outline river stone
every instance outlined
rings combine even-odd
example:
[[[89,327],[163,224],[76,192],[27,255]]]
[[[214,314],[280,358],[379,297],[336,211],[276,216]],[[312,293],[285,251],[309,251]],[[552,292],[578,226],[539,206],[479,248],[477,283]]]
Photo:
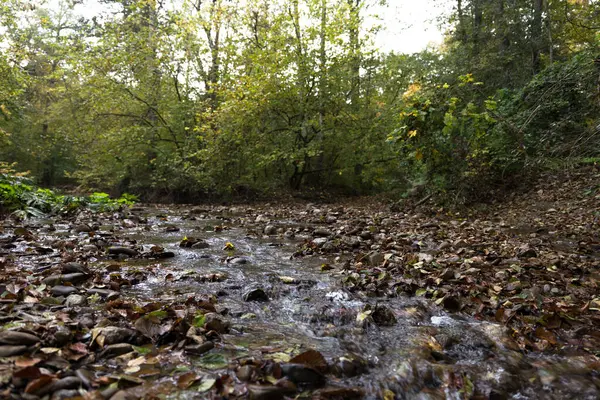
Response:
[[[258,373],[257,372],[256,367],[255,367],[251,365],[243,365],[245,366],[240,366],[236,372],[236,375],[239,380],[243,382],[249,382],[257,379],[252,379],[258,377]]]
[[[87,252],[94,252],[98,251],[98,247],[96,245],[92,244],[88,244],[81,247],[82,251]]]
[[[334,234],[329,230],[324,228],[318,228],[313,231],[313,236],[318,237],[328,237]]]
[[[0,334],[0,345],[31,345],[41,342],[40,338],[32,334],[24,332],[14,331],[2,331]]]
[[[254,288],[248,290],[244,292],[242,299],[247,302],[254,301],[269,301],[269,298],[264,289],[260,288]]]
[[[91,288],[86,292],[90,295],[97,295],[104,299],[109,301],[117,298],[121,295],[120,294],[119,292],[107,289],[97,288]]]
[[[53,335],[53,338],[52,342],[54,347],[61,347],[67,344],[72,340],[73,336],[71,332],[67,327],[63,326],[57,326],[56,331]]]
[[[87,305],[87,300],[84,296],[76,294],[72,294],[67,297],[65,304],[68,307],[74,307],[83,306]]]
[[[376,306],[371,315],[376,325],[381,326],[393,326],[397,324],[397,320],[392,310],[385,306],[379,305]]]
[[[78,292],[78,289],[72,286],[68,286],[59,285],[51,287],[51,292],[53,296],[69,296],[73,294]]]
[[[261,385],[248,385],[249,399],[254,400],[283,400],[286,395],[291,395],[297,391],[289,388],[277,386]]]
[[[108,327],[100,328],[100,333],[105,337],[104,342],[105,345],[121,344],[122,343],[131,341],[135,334],[134,330],[118,327],[110,326]]]
[[[212,341],[208,341],[200,344],[193,344],[185,346],[184,350],[188,354],[193,355],[197,355],[195,356],[201,355],[213,349],[214,348],[214,344]]]
[[[88,279],[88,275],[81,273],[69,273],[67,274],[55,275],[51,275],[45,278],[42,282],[47,285],[58,285],[61,283],[79,283],[84,281]]]
[[[238,257],[231,259],[229,262],[232,264],[236,264],[240,265],[247,264],[248,262],[248,260],[242,257]]]
[[[277,233],[277,227],[273,225],[267,225],[264,229],[264,233],[267,235],[276,235]]]
[[[198,249],[205,249],[210,247],[209,243],[203,240],[200,240],[195,243],[191,245],[191,248]]]
[[[293,239],[295,236],[295,232],[292,230],[286,230],[284,233],[284,237],[288,239]]]
[[[372,239],[373,236],[371,232],[369,231],[364,231],[359,234],[360,238],[364,240],[368,240]]]
[[[8,345],[3,345],[5,346],[0,346],[0,357],[10,357],[23,354],[27,351],[27,346],[21,345],[14,345],[16,346]]]
[[[70,262],[62,265],[62,273],[65,274],[74,273],[78,273],[89,274],[89,269],[85,266],[79,263],[75,262]]]
[[[320,237],[312,240],[313,243],[318,246],[322,246],[329,241],[328,240],[326,237]]]
[[[384,254],[378,252],[374,252],[369,255],[369,264],[372,266],[378,266],[384,262],[385,258]]]
[[[231,324],[228,320],[226,320],[218,314],[214,313],[206,313],[205,316],[205,323],[204,327],[208,330],[211,330],[221,334],[229,332]]]
[[[326,382],[326,377],[316,370],[305,365],[289,363],[281,365],[282,371],[284,376],[297,385],[307,388],[317,388],[323,386]]]
[[[112,255],[125,255],[130,257],[134,257],[138,255],[138,251],[134,249],[126,247],[115,246],[108,248],[108,253]]]
[[[79,225],[75,225],[73,228],[76,233],[86,233],[91,232],[93,231],[92,227],[86,224],[77,224]]]
[[[126,343],[118,343],[109,345],[100,353],[99,358],[111,358],[119,356],[133,351],[133,345]]]

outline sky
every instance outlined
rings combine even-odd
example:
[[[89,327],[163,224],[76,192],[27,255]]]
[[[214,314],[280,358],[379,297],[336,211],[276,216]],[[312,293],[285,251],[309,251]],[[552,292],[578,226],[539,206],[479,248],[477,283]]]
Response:
[[[439,0],[388,0],[385,8],[376,11],[382,20],[382,31],[377,35],[376,44],[383,50],[407,53],[412,53],[422,51],[429,45],[438,45],[442,43],[443,33],[439,26],[438,18],[451,12],[452,2]]]
[[[371,9],[371,13],[378,15],[380,19],[379,23],[382,27],[376,38],[375,44],[382,50],[406,53],[412,53],[422,51],[429,45],[438,45],[442,42],[443,34],[439,27],[438,19],[450,11],[452,2],[443,0],[387,0],[387,6],[377,6]],[[88,14],[96,12],[103,7],[98,0],[86,0],[85,5],[81,5],[78,11]],[[365,21],[367,25],[376,23],[376,19],[367,17]],[[50,4],[59,2],[61,0],[49,0]]]

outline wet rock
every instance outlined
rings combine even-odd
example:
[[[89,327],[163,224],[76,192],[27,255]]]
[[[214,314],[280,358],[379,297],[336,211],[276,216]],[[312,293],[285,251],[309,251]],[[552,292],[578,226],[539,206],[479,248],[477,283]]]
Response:
[[[56,330],[53,335],[51,342],[55,347],[61,347],[67,344],[72,340],[73,336],[71,332],[67,327],[63,326],[57,326]]]
[[[248,263],[248,261],[246,258],[240,257],[235,257],[229,261],[229,263],[234,264],[242,265]]]
[[[95,323],[94,317],[90,314],[85,314],[78,318],[78,323],[81,327],[89,329],[93,327],[94,327]]]
[[[126,328],[116,327],[112,326],[110,327],[98,328],[100,333],[104,338],[104,344],[106,345],[119,344],[131,341],[135,334],[133,330]]]
[[[110,397],[110,400],[139,400],[137,399],[141,398],[134,394],[128,393],[129,392],[122,390],[120,390]]]
[[[295,232],[292,230],[286,230],[284,233],[284,237],[288,239],[292,239],[295,238]]]
[[[333,235],[333,234],[330,230],[323,228],[318,228],[313,231],[313,236],[316,237],[328,237]]]
[[[196,249],[205,249],[210,247],[209,243],[203,240],[200,240],[195,243],[191,245],[191,248]]]
[[[329,241],[328,240],[326,237],[321,237],[323,238],[317,238],[313,239],[313,243],[318,246],[322,246]]]
[[[97,295],[101,297],[101,298],[109,301],[117,298],[121,295],[120,294],[119,292],[107,289],[97,288],[91,288],[87,290],[88,295]]]
[[[133,351],[133,345],[126,343],[118,343],[109,345],[100,353],[99,358],[113,358]]]
[[[249,399],[254,400],[283,400],[287,394],[288,395],[295,393],[297,391],[289,388],[276,386],[258,385],[248,385]]]
[[[206,313],[205,316],[205,323],[204,327],[208,330],[211,330],[221,334],[229,332],[230,327],[231,325],[230,321],[226,320],[218,314],[214,313]]]
[[[82,386],[82,382],[80,378],[75,376],[68,376],[53,382],[52,384],[48,385],[46,393],[50,393],[63,390],[77,389]]]
[[[79,263],[75,262],[70,262],[62,265],[62,274],[79,273],[88,274],[90,273],[89,269],[85,266]]]
[[[214,348],[214,344],[212,341],[208,341],[200,344],[195,344],[189,345],[185,347],[185,352],[191,355],[201,355],[213,349]]]
[[[72,286],[68,286],[56,285],[58,286],[54,286],[51,288],[51,292],[53,296],[68,296],[78,292],[78,289]]]
[[[64,390],[59,390],[54,392],[50,400],[63,400],[75,398],[79,396],[79,390],[73,389],[62,389]]]
[[[86,224],[78,224],[73,227],[73,230],[77,233],[85,233],[92,232],[93,230],[91,226]]]
[[[95,252],[99,250],[97,246],[93,244],[89,244],[82,246],[81,250],[85,252]]]
[[[520,258],[533,258],[538,256],[536,251],[532,248],[527,245],[522,247],[518,249],[517,257]]]
[[[373,236],[371,232],[369,231],[364,231],[359,234],[359,237],[364,240],[368,240],[372,239]]]
[[[65,304],[68,307],[76,307],[83,306],[87,305],[87,301],[86,297],[81,295],[76,294],[72,294],[67,297]]]
[[[368,364],[366,360],[355,358],[349,359],[351,358],[341,357],[338,361],[333,367],[333,371],[336,375],[346,377],[354,377],[362,374],[367,371]]]
[[[2,345],[4,346],[0,346],[0,357],[10,357],[22,354],[26,352],[27,350],[27,346],[18,346]]]
[[[251,365],[245,365],[240,367],[239,368],[236,372],[236,375],[239,380],[243,382],[247,382],[256,381],[258,377],[258,373],[257,368]]]
[[[300,364],[284,364],[281,366],[284,377],[285,376],[296,385],[306,388],[317,388],[323,386],[326,382],[326,377],[313,368]]]
[[[336,249],[336,246],[334,242],[332,241],[328,241],[321,246],[322,250],[327,251],[332,251]]]
[[[14,331],[2,331],[0,334],[0,345],[33,345],[38,343],[42,340],[36,336],[32,334],[24,332]]]
[[[264,229],[264,233],[267,235],[276,235],[277,233],[277,227],[273,225],[267,225]]]
[[[248,302],[253,301],[265,301],[263,302],[269,301],[269,298],[265,291],[261,288],[259,287],[257,288],[252,288],[245,291],[242,297],[244,301]]]
[[[397,324],[397,320],[395,315],[392,310],[385,306],[379,305],[374,308],[371,315],[375,323],[379,326],[393,326]]]
[[[369,265],[374,266],[378,266],[384,262],[385,258],[384,254],[377,252],[375,252],[370,254],[368,259],[369,261]]]
[[[125,247],[113,246],[108,249],[108,253],[111,255],[124,255],[130,257],[135,257],[139,254],[137,250],[131,248]]]
[[[47,277],[42,280],[43,283],[50,286],[59,285],[62,283],[70,283],[74,284],[83,282],[88,279],[88,275],[81,273],[69,273],[67,274],[60,274],[51,275]]]
[[[449,311],[454,312],[460,311],[461,307],[461,302],[459,298],[455,296],[446,296],[443,301],[443,305],[445,309]]]

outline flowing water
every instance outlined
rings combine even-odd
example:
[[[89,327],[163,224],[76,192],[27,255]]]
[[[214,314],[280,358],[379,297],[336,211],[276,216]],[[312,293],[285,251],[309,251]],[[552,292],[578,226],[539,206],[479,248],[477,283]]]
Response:
[[[328,383],[336,386],[361,388],[369,399],[382,398],[393,391],[398,399],[470,398],[561,399],[566,398],[598,399],[598,377],[579,356],[570,357],[535,354],[525,355],[514,346],[503,326],[456,314],[448,314],[431,302],[407,297],[389,299],[365,297],[346,291],[340,284],[340,271],[321,272],[321,264],[335,262],[327,259],[293,257],[298,241],[266,238],[256,234],[242,216],[213,218],[205,214],[191,219],[187,212],[172,209],[162,211],[169,218],[157,217],[157,210],[147,210],[148,225],[128,230],[129,238],[145,244],[159,245],[177,255],[162,262],[146,280],[128,290],[126,295],[150,302],[217,294],[219,311],[226,312],[233,324],[231,333],[223,336],[223,344],[211,351],[232,358],[260,357],[285,360],[287,354],[313,348],[322,353],[334,368]],[[210,247],[203,249],[180,248],[179,243],[184,236],[206,240]],[[243,301],[244,292],[261,287],[267,294],[270,301]],[[236,250],[224,251],[228,243],[234,244]],[[145,263],[129,263],[144,269]]]

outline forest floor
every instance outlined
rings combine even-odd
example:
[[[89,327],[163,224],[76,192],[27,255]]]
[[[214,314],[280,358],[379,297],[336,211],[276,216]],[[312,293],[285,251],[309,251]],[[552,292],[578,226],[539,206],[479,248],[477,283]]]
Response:
[[[388,204],[369,198],[323,204],[279,203],[230,206],[180,206],[146,205],[107,214],[88,213],[21,222],[6,218],[0,227],[0,397],[11,399],[124,399],[233,398],[276,399],[293,398],[336,399],[361,398],[406,399],[471,398],[592,399],[600,397],[600,169],[589,167],[563,173],[546,175],[527,191],[509,194],[495,203],[470,207],[459,211],[426,205],[392,212]]]

